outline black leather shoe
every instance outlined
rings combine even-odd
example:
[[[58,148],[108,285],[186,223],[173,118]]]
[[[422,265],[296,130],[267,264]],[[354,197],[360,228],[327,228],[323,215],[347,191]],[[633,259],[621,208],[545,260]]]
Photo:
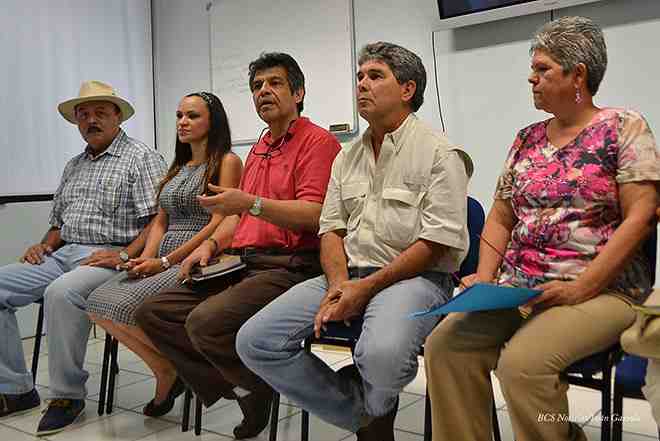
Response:
[[[240,424],[233,429],[234,438],[238,439],[251,438],[256,436],[263,431],[268,424],[273,397],[273,392],[263,393],[253,392],[246,396],[237,398],[238,403],[243,413],[244,418]]]
[[[174,406],[176,398],[182,394],[185,390],[185,386],[178,376],[165,399],[165,400],[159,404],[155,404],[155,399],[152,399],[143,409],[143,414],[152,417],[160,417],[170,412]]]
[[[395,441],[394,436],[394,421],[398,410],[399,402],[399,398],[397,397],[395,404],[392,410],[383,416],[375,417],[367,426],[363,427],[356,432],[357,438],[358,441]]]

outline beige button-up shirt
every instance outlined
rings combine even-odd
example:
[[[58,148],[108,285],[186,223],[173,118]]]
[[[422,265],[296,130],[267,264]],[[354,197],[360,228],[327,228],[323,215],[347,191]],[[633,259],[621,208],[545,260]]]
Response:
[[[472,173],[472,163],[468,155],[450,144],[448,139],[419,120],[414,114],[410,114],[399,128],[385,136],[377,162],[371,144],[371,131],[367,130],[360,140],[350,147],[340,152],[335,159],[321,215],[319,235],[336,230],[347,230],[343,240],[349,267],[383,267],[389,264],[403,251],[420,238],[447,246],[448,250],[431,269],[435,271],[456,272],[468,251],[469,239],[467,228],[467,182]]]

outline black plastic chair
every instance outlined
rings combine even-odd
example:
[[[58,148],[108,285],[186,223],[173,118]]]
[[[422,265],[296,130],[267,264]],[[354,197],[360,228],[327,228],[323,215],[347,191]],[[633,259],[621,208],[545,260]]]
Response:
[[[467,207],[467,219],[470,242],[468,253],[461,266],[457,275],[461,277],[474,273],[478,264],[479,243],[485,220],[485,215],[482,205],[474,198],[468,196]],[[352,321],[349,327],[339,323],[329,323],[320,338],[310,337],[304,340],[304,350],[311,354],[311,344],[324,344],[349,348],[352,355],[360,335],[363,323],[361,319]],[[427,391],[425,398],[424,441],[431,441],[431,402]],[[309,413],[303,408],[301,426],[301,441],[309,441]],[[499,441],[499,426],[495,415],[493,425],[497,428],[495,441]],[[423,345],[420,349],[420,356],[424,355]],[[493,403],[493,412],[497,411]],[[271,436],[271,441],[276,441]]]
[[[280,397],[278,393],[274,393],[273,400],[271,406],[271,416],[269,440],[272,441],[276,441],[277,437]],[[182,417],[181,428],[181,432],[187,432],[190,427],[190,410],[192,403],[193,392],[190,388],[186,388],[184,395],[183,413]],[[199,397],[195,397],[195,410],[194,433],[197,436],[201,435],[202,425],[202,411],[203,403]]]

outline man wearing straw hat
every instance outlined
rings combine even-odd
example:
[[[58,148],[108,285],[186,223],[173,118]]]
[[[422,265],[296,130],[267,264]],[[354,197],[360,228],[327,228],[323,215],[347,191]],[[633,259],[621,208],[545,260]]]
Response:
[[[32,374],[27,371],[15,313],[16,309],[44,298],[47,323],[51,401],[39,425],[37,435],[54,433],[73,423],[83,410],[88,374],[83,368],[90,325],[84,306],[87,296],[98,286],[116,274],[115,266],[141,252],[146,234],[144,230],[157,209],[157,186],[165,171],[165,164],[161,156],[143,143],[127,136],[119,125],[133,115],[134,110],[130,103],[117,95],[111,86],[98,81],[83,82],[78,97],[61,103],[57,109],[66,120],[77,126],[86,144],[85,150],[67,163],[59,187],[54,195],[49,222],[50,228],[40,243],[30,246],[18,262],[0,268],[0,393],[0,418],[39,407],[40,398],[34,386]]]

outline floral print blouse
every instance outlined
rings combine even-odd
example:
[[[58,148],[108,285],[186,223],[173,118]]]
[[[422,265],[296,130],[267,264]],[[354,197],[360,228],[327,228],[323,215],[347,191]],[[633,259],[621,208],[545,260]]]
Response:
[[[550,119],[530,125],[519,132],[506,160],[504,170],[498,180],[495,199],[509,199],[517,219],[500,269],[499,282],[507,285],[531,287],[552,280],[574,280],[600,252],[623,220],[619,202],[618,184],[642,181],[660,181],[660,158],[653,135],[645,119],[637,112],[606,107],[571,141],[559,149],[548,141],[546,130]],[[651,287],[651,268],[641,249],[608,288],[635,303],[643,302]]]

